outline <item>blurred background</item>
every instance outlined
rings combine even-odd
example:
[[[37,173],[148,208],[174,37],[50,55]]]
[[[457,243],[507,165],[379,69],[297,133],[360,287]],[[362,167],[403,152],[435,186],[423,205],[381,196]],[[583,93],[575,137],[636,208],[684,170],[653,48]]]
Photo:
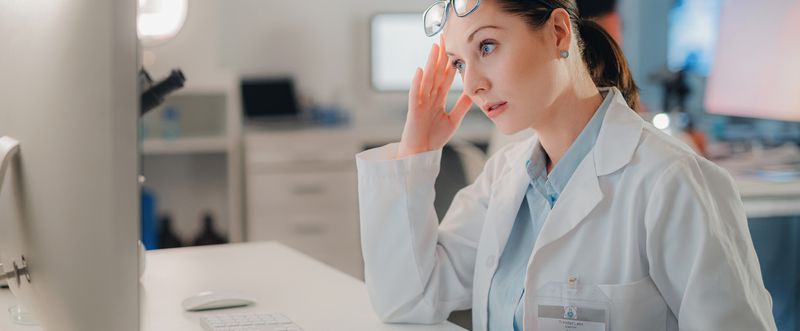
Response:
[[[148,249],[267,240],[278,240],[359,279],[363,279],[354,155],[364,149],[398,141],[405,117],[408,87],[416,66],[423,66],[432,38],[424,37],[421,12],[432,3],[428,0],[381,1],[203,0],[139,0],[140,63],[150,76],[159,80],[178,68],[185,76],[185,85],[144,116],[140,124],[142,163],[142,240]],[[800,330],[797,317],[800,312],[800,163],[800,63],[794,58],[800,49],[800,0],[743,1],[739,0],[581,1],[582,14],[603,24],[621,45],[641,91],[642,116],[659,128],[680,138],[701,154],[730,170],[740,188],[767,288],[773,295],[775,316],[780,330]],[[456,191],[475,178],[496,147],[520,137],[502,137],[479,111],[472,111],[444,153],[441,175],[436,184],[436,212],[442,217]],[[448,102],[454,102],[459,92],[458,83]],[[453,318],[461,325],[469,326],[462,316]]]

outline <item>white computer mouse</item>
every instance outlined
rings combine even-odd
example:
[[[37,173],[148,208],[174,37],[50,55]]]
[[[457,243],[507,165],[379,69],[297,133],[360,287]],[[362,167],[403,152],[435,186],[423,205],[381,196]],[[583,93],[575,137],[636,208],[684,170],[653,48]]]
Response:
[[[195,311],[245,306],[255,303],[255,300],[250,297],[237,292],[223,291],[205,291],[196,294],[183,300],[182,305],[183,309],[187,311]]]

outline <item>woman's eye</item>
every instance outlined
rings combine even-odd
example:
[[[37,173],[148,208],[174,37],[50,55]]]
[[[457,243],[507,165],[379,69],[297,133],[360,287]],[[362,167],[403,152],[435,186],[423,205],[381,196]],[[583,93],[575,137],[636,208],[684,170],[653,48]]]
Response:
[[[482,55],[487,55],[492,52],[493,52],[496,47],[497,46],[493,43],[489,42],[484,42],[482,43],[481,44],[481,51]]]
[[[457,60],[453,62],[453,67],[456,68],[459,73],[463,73],[464,67],[465,66],[464,63],[459,60]]]

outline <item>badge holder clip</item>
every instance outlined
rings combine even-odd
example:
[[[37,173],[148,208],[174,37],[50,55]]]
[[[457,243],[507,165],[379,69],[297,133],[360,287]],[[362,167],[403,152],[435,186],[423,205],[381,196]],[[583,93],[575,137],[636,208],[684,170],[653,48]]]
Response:
[[[571,275],[565,283],[559,282],[551,282],[546,284],[538,290],[536,300],[537,323],[539,331],[608,331],[611,311],[611,303],[607,296],[595,285],[586,285],[579,282],[577,277]]]

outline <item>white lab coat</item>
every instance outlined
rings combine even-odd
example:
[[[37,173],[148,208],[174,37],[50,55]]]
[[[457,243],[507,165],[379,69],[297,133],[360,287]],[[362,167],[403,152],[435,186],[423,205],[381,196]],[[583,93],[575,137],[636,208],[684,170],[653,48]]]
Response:
[[[604,120],[595,146],[579,165],[543,225],[528,263],[526,278],[524,329],[537,330],[536,291],[548,282],[564,282],[575,275],[582,284],[597,285],[612,302],[610,330],[775,330],[770,294],[765,290],[738,191],[728,173],[641,119],[627,105],[618,90],[611,88],[614,98]],[[385,322],[436,323],[445,320],[452,311],[472,308],[474,331],[487,329],[487,303],[489,286],[530,180],[524,166],[536,142],[535,137],[506,147],[490,159],[478,179],[456,195],[440,226],[433,208],[435,179],[439,171],[440,149],[396,160],[396,143],[357,154],[362,245],[366,283],[374,309]]]

